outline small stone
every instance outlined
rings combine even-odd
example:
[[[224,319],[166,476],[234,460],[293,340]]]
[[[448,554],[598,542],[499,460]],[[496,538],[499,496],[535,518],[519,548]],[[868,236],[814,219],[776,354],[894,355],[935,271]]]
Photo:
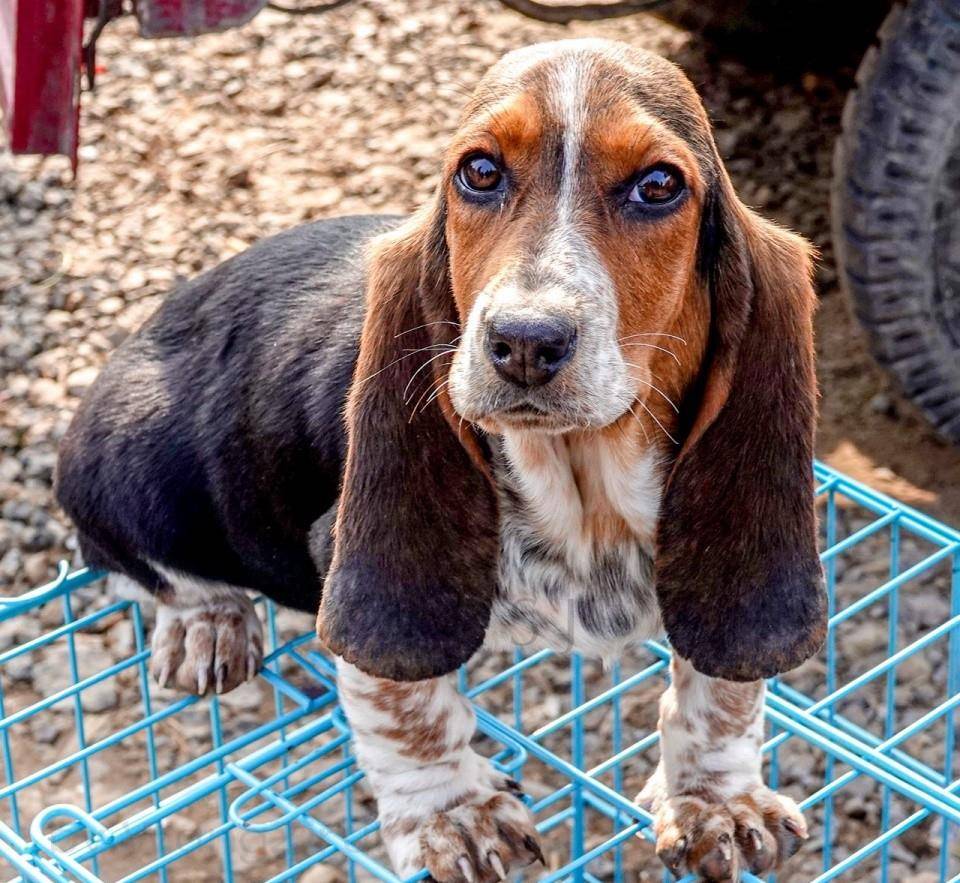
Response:
[[[921,653],[915,653],[902,661],[897,668],[898,681],[901,683],[922,682],[930,678],[932,671],[931,662]]]
[[[54,744],[62,733],[64,729],[55,718],[46,715],[40,720],[35,719],[31,727],[31,733],[34,740],[39,743],[47,745]]]
[[[252,185],[252,181],[250,169],[244,166],[236,166],[228,170],[227,175],[227,183],[229,187],[244,189],[249,189]]]
[[[259,680],[254,680],[243,684],[231,691],[220,696],[221,704],[238,711],[255,711],[261,708],[264,702]]]
[[[83,690],[81,694],[81,705],[84,711],[92,713],[100,713],[117,707],[119,703],[119,694],[115,680],[111,678],[99,682]]]
[[[87,388],[91,385],[98,375],[98,369],[92,366],[89,366],[75,370],[67,376],[67,390],[70,395],[79,396],[83,394]]]
[[[3,674],[13,682],[27,682],[31,681],[33,673],[33,661],[31,653],[25,653],[20,656],[15,657],[3,665]]]
[[[300,883],[340,883],[346,879],[346,876],[342,870],[336,867],[321,862],[311,867],[299,877]]]
[[[53,380],[45,378],[39,378],[34,380],[30,387],[30,399],[32,403],[41,406],[57,405],[62,401],[63,393],[60,384]]]
[[[786,135],[793,135],[809,124],[810,118],[808,110],[804,107],[798,108],[784,108],[773,115],[773,125],[781,132]]]
[[[127,658],[135,652],[136,647],[133,622],[125,618],[113,625],[107,632],[107,641],[114,659],[118,661]]]
[[[18,202],[21,207],[30,210],[40,210],[44,205],[44,189],[43,185],[36,181],[27,181],[23,186],[20,192]]]
[[[25,556],[23,564],[23,572],[24,576],[31,586],[40,586],[56,576],[56,571],[45,553],[39,552]]]
[[[40,636],[42,630],[39,623],[33,617],[23,616],[17,616],[0,623],[0,652],[4,652],[12,647],[21,645]]]
[[[97,307],[99,313],[110,316],[115,315],[123,310],[125,303],[122,298],[115,296],[109,296],[100,301]]]

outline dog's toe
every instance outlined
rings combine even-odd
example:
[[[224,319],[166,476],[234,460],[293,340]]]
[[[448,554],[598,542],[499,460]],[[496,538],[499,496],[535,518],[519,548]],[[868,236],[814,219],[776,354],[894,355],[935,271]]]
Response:
[[[656,852],[669,870],[678,877],[690,872],[709,883],[726,883],[737,879],[743,870],[761,876],[778,868],[795,853],[807,836],[806,822],[793,801],[764,787],[760,787],[719,803],[694,794],[664,798],[655,809]]]
[[[443,883],[490,883],[507,879],[509,874],[536,861],[543,861],[538,837],[529,809],[508,790],[492,791],[484,788],[451,808],[433,814],[410,824],[401,819],[383,828],[384,837],[389,840],[394,831],[399,841],[394,845],[400,865],[408,869],[425,866],[433,880]],[[407,839],[408,830],[413,836]]]
[[[175,686],[184,691],[198,695],[228,692],[254,676],[261,665],[263,653],[262,627],[253,605],[245,595],[234,599],[219,600],[208,605],[180,608],[162,605],[158,608],[157,621],[152,640],[151,673],[162,687]]]

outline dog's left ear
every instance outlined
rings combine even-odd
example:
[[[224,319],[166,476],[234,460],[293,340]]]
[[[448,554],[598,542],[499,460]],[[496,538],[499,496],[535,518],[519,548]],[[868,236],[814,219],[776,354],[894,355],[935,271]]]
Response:
[[[335,528],[333,560],[324,584],[317,631],[327,648],[371,675],[404,682],[446,675],[468,659],[484,641],[497,579],[497,510],[479,439],[455,417],[445,388],[459,323],[449,285],[442,198],[436,201],[395,230],[374,240],[369,253],[365,316],[358,361],[347,405],[348,450]]]
[[[810,249],[806,242],[754,214],[738,200],[724,174],[704,207],[699,259],[711,299],[710,347],[688,431],[668,481],[658,526],[657,591],[665,627],[675,651],[705,675],[739,681],[767,678],[795,667],[818,650],[826,635],[826,603],[816,541],[812,464],[816,401],[812,322],[815,300]]]

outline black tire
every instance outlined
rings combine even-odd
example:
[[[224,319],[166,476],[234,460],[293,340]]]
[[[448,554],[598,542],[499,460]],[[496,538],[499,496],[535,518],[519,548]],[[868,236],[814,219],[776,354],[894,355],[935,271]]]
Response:
[[[893,10],[880,29],[877,44],[868,50],[857,74],[857,88],[848,97],[834,159],[833,233],[840,276],[874,353],[943,436],[960,444],[960,0],[914,0]]]

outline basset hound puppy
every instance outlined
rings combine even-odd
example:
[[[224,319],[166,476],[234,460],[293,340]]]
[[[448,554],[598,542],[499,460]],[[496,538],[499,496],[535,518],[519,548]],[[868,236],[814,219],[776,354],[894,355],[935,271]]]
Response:
[[[534,46],[509,54],[480,81],[447,151],[434,198],[411,218],[355,217],[312,223],[262,242],[174,292],[138,334],[121,346],[87,396],[62,444],[57,494],[77,523],[86,562],[127,576],[157,596],[152,667],[158,681],[198,693],[229,690],[254,674],[262,657],[260,625],[245,589],[318,614],[318,634],[338,660],[341,700],[352,725],[357,757],[377,798],[383,838],[399,875],[425,867],[442,883],[500,879],[539,855],[536,831],[515,787],[470,748],[474,717],[450,675],[488,640],[608,656],[665,630],[675,651],[671,682],[660,704],[661,764],[638,799],[654,813],[658,852],[671,869],[718,881],[775,869],[807,835],[796,805],[764,787],[761,774],[763,679],[796,666],[819,648],[827,626],[810,481],[815,402],[810,249],[804,241],[760,218],[737,199],[717,152],[707,117],[693,87],[673,63],[613,41],[575,40]]]

